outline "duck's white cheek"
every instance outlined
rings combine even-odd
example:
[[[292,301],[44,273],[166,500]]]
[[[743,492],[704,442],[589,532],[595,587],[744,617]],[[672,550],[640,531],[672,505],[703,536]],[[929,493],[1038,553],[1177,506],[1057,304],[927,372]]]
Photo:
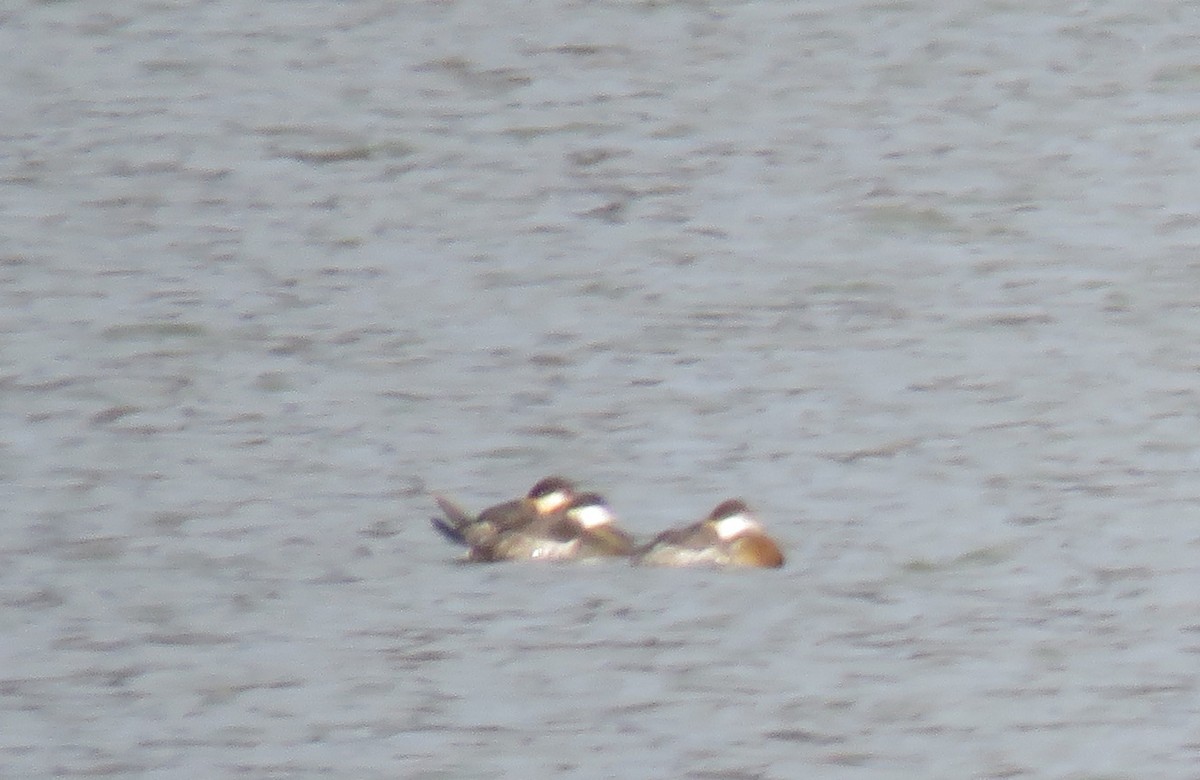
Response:
[[[748,531],[759,529],[759,524],[752,518],[744,514],[740,513],[719,520],[716,524],[716,530],[719,537],[724,541],[728,541]]]
[[[536,505],[540,513],[547,514],[558,510],[565,506],[568,500],[567,495],[563,492],[557,491],[536,499]]]
[[[584,527],[590,529],[611,524],[615,521],[612,512],[604,506],[582,506],[571,511],[571,516]]]

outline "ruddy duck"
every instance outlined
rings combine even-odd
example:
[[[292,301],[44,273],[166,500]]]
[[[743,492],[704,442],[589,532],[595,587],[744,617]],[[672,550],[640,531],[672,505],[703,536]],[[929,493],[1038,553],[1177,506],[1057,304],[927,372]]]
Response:
[[[702,521],[686,527],[665,531],[634,553],[634,562],[645,565],[672,566],[719,566],[777,568],[784,564],[785,558],[777,543],[768,536],[744,502],[732,498],[721,503]]]
[[[467,559],[471,561],[488,562],[507,560],[533,560],[558,561],[605,557],[628,556],[634,549],[633,538],[616,525],[615,515],[602,497],[595,493],[584,493],[575,497],[562,511],[536,518],[521,526],[502,531],[487,539],[479,540],[472,544]]]
[[[524,497],[489,507],[473,517],[452,501],[442,495],[435,495],[434,499],[447,518],[433,518],[432,523],[439,532],[452,542],[473,548],[492,544],[499,534],[524,526],[536,520],[554,515],[562,510],[575,498],[576,490],[574,483],[564,477],[551,476],[538,481]]]

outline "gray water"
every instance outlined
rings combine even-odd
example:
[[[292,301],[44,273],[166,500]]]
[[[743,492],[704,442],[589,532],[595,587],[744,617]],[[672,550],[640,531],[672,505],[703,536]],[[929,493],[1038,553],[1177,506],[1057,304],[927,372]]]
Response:
[[[630,2],[79,3],[12,3],[0,16],[0,500],[0,777],[297,778],[1200,778],[1200,381],[1200,10],[1195,3]],[[554,471],[606,492],[629,529],[644,534],[700,517],[725,496],[746,497],[791,555],[780,572],[657,571],[621,566],[463,566],[428,524],[435,489],[476,508],[514,495]]]

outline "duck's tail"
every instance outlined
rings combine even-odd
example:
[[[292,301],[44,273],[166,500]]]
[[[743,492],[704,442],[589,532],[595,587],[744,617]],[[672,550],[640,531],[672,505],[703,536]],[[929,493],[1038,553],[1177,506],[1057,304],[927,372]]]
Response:
[[[442,496],[435,494],[434,499],[444,514],[446,519],[434,517],[430,519],[434,528],[446,538],[453,543],[464,546],[468,545],[465,535],[466,528],[474,521],[460,506]]]

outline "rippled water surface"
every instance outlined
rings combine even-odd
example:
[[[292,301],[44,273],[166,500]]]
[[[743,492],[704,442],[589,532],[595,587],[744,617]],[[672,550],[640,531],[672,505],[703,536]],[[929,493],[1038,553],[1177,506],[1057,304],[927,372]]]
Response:
[[[1066,4],[846,2],[424,2],[100,3],[18,3],[0,13],[0,499],[0,777],[689,778],[1194,778],[1200,776],[1200,485],[1200,209],[1195,2]],[[643,535],[700,517],[726,495],[748,498],[790,553],[778,572],[661,571],[623,566],[465,566],[428,524],[435,489],[476,508],[513,496],[552,471],[606,492],[629,528]]]

